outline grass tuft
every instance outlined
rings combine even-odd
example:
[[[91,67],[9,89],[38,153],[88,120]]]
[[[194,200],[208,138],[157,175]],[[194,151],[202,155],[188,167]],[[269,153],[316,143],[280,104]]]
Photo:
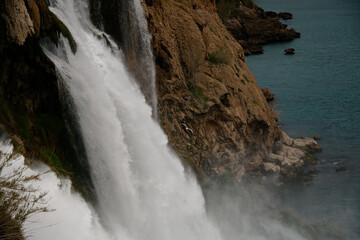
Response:
[[[205,102],[210,100],[204,93],[202,88],[189,81],[187,81],[187,85],[188,89],[192,94],[195,98],[200,100],[205,101]]]
[[[228,64],[229,62],[229,54],[226,49],[223,48],[225,47],[221,47],[216,50],[216,51],[209,53],[207,59],[210,63],[217,64]]]

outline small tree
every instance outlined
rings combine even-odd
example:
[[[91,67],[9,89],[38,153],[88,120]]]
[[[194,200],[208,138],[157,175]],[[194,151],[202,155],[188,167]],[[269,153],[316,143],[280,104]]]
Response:
[[[39,180],[39,174],[33,175],[25,175],[26,166],[16,168],[6,174],[6,168],[9,168],[17,158],[13,155],[0,153],[0,240],[20,239],[24,239],[23,234],[23,224],[29,216],[36,213],[53,211],[46,207],[47,203],[45,197],[48,192],[41,192],[39,188],[33,186],[32,183]]]

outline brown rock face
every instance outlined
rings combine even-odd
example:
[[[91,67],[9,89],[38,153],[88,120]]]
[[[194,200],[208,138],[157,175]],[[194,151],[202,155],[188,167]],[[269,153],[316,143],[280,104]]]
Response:
[[[215,5],[207,1],[157,1],[149,2],[145,9],[146,16],[149,22],[149,28],[153,35],[153,46],[156,64],[159,108],[159,117],[162,125],[169,138],[170,143],[180,156],[204,170],[206,174],[216,176],[231,171],[239,178],[245,173],[252,174],[263,168],[263,160],[274,145],[281,137],[281,132],[277,124],[276,114],[270,109],[265,98],[254,77],[245,63],[243,50],[240,45],[229,33],[217,14]],[[184,125],[193,131],[187,130]]]
[[[7,34],[11,40],[19,45],[23,45],[27,37],[34,35],[35,32],[33,23],[30,17],[25,4],[24,0],[4,0],[4,10],[1,14],[6,24]]]

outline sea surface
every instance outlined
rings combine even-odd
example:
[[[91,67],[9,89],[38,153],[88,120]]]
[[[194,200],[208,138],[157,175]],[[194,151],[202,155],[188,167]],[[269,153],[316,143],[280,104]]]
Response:
[[[301,33],[301,38],[288,42],[268,44],[264,46],[265,52],[261,55],[255,55],[247,57],[247,63],[257,79],[258,83],[262,88],[269,87],[275,95],[276,103],[275,109],[279,112],[279,122],[282,128],[292,138],[306,136],[311,137],[316,136],[320,137],[319,143],[323,148],[322,152],[314,154],[318,159],[315,173],[304,176],[302,180],[284,189],[279,195],[283,205],[292,209],[299,215],[310,222],[314,222],[334,218],[339,221],[348,239],[360,239],[360,0],[256,0],[255,2],[266,11],[287,11],[293,13],[294,18],[283,22]],[[289,55],[283,53],[285,48],[295,48],[295,55]],[[347,171],[336,171],[341,166],[345,167]]]

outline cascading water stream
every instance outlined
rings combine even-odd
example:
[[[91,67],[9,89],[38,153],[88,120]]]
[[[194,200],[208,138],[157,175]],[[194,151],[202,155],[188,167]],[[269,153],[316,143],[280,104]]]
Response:
[[[91,170],[91,174],[98,200],[96,208],[102,223],[112,236],[116,239],[180,239],[221,239],[219,232],[206,217],[203,194],[194,177],[186,173],[183,166],[167,145],[167,139],[160,127],[152,118],[151,108],[147,105],[144,97],[138,87],[127,73],[121,59],[122,54],[118,49],[107,46],[106,42],[98,39],[99,32],[93,27],[88,18],[86,1],[63,0],[54,4],[52,10],[69,28],[78,45],[78,51],[74,56],[65,40],[62,48],[58,49],[48,44],[43,44],[44,51],[55,64],[58,71],[74,102],[76,115],[81,129]]]
[[[153,115],[154,119],[157,119],[157,101],[156,86],[155,65],[153,57],[151,42],[152,37],[148,30],[147,24],[147,20],[145,19],[143,9],[140,0],[130,0],[130,8],[133,15],[132,20],[135,24],[136,28],[132,31],[136,31],[137,35],[139,35],[139,42],[140,44],[136,47],[140,49],[140,53],[138,54],[140,58],[139,60],[141,65],[144,66],[146,75],[149,76],[151,84],[151,98],[153,111]]]

